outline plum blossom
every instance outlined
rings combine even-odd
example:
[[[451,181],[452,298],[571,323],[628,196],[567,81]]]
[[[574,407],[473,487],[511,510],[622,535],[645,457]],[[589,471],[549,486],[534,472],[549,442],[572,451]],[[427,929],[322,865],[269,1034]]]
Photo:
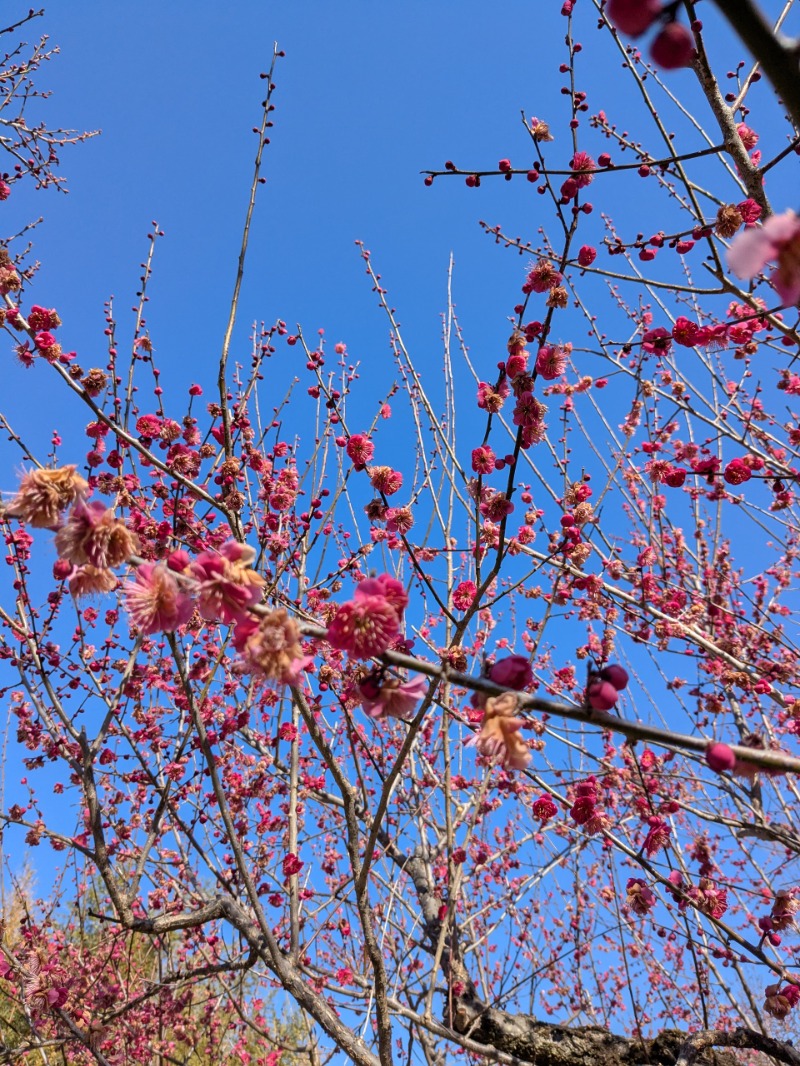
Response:
[[[525,689],[532,683],[533,673],[529,659],[522,655],[514,654],[499,660],[492,664],[487,673],[488,679],[498,685],[519,691]]]
[[[79,499],[74,506],[67,520],[57,533],[55,539],[56,550],[60,556],[77,566],[87,564],[99,568],[113,568],[126,562],[138,549],[139,543],[136,534],[127,528],[123,520],[117,518],[112,510],[99,500],[87,503]]]
[[[249,616],[237,624],[233,637],[233,644],[241,655],[244,668],[250,672],[284,684],[297,684],[303,671],[311,664],[311,657],[304,656],[297,625],[284,608],[259,617]]]
[[[800,217],[790,210],[782,214],[769,217],[762,226],[749,228],[740,233],[733,241],[728,253],[728,264],[733,273],[739,278],[751,278],[758,274],[768,262],[777,261],[777,265],[770,275],[770,281],[781,300],[782,306],[795,306],[800,300]]]
[[[374,445],[365,434],[358,433],[351,436],[348,441],[346,447],[346,452],[348,456],[353,462],[354,466],[357,471],[364,470],[373,457],[374,453]]]
[[[335,649],[347,652],[352,658],[367,659],[385,652],[399,635],[400,624],[397,612],[384,595],[368,595],[363,593],[353,600],[340,605],[328,626],[327,640]]]
[[[191,596],[182,591],[172,571],[164,564],[143,563],[137,568],[132,580],[124,586],[125,603],[132,622],[142,635],[150,635],[160,632],[172,632],[190,620],[194,609]]]
[[[532,812],[535,818],[544,824],[553,818],[557,813],[558,808],[550,795],[546,794],[542,794],[539,798],[534,801],[532,805]]]
[[[783,1020],[789,1012],[800,1000],[800,986],[793,984],[787,984],[781,988],[778,983],[765,987],[765,995],[764,1010],[779,1020]]]
[[[627,903],[636,914],[645,916],[656,903],[656,896],[643,879],[639,878],[628,878],[626,889]]]
[[[355,592],[356,597],[373,596],[382,596],[393,607],[400,622],[403,618],[403,614],[409,602],[408,595],[402,582],[388,574],[384,574],[364,579],[357,586]]]
[[[405,720],[411,717],[414,707],[426,693],[428,681],[420,674],[409,681],[402,681],[399,677],[387,676],[383,668],[378,668],[366,676],[359,684],[362,709],[372,718],[392,717]]]
[[[489,697],[485,703],[483,720],[480,731],[468,742],[468,746],[475,746],[479,753],[487,758],[499,760],[505,768],[525,769],[531,761],[530,750],[520,735],[520,730],[525,723],[523,719],[513,716],[518,706],[518,697],[512,692],[506,692],[496,697]]]
[[[104,594],[113,591],[117,585],[117,579],[112,570],[105,568],[100,568],[88,564],[73,568],[67,579],[70,593],[76,600],[87,596]]]
[[[477,593],[477,587],[474,581],[463,581],[454,589],[452,597],[453,606],[458,610],[465,611],[471,607]]]
[[[55,469],[34,469],[23,474],[17,494],[5,507],[5,513],[37,528],[55,528],[58,524],[61,513],[88,491],[88,483],[77,473],[74,464]]]
[[[219,620],[226,624],[234,624],[247,618],[249,608],[260,602],[265,579],[250,568],[256,554],[253,548],[230,539],[217,551],[204,551],[192,562],[189,572],[197,583],[198,609],[201,615],[208,620]]]

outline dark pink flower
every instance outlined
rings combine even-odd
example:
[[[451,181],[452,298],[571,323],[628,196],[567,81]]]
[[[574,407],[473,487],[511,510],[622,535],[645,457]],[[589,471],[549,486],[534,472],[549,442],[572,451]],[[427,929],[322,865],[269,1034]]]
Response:
[[[709,766],[714,772],[719,773],[732,770],[736,762],[736,757],[732,749],[727,744],[717,742],[710,744],[706,750],[706,761]]]
[[[471,581],[463,581],[454,589],[452,598],[453,606],[458,610],[465,611],[472,606],[477,591],[477,587],[475,583]]]
[[[574,154],[570,164],[571,169],[573,170],[572,179],[578,188],[583,188],[589,185],[593,179],[593,172],[598,168],[595,160],[584,151],[579,151]]]
[[[219,620],[228,625],[246,620],[249,608],[260,602],[265,580],[249,566],[255,559],[255,549],[230,539],[217,551],[203,551],[191,564],[190,573],[197,583],[198,610],[203,617],[209,620]]]
[[[123,588],[126,608],[136,629],[143,635],[174,631],[190,620],[194,608],[191,596],[182,591],[172,571],[164,564],[143,563],[137,569],[131,581],[127,582]]]
[[[542,794],[532,805],[532,812],[535,818],[543,824],[553,818],[557,813],[558,808],[550,795],[546,794]]]
[[[610,682],[617,691],[622,691],[628,686],[629,680],[629,676],[626,670],[618,664],[609,664],[601,669],[599,673],[600,678],[604,681]]]
[[[627,903],[637,915],[646,915],[656,903],[656,896],[643,879],[637,878],[628,878],[626,889]]]
[[[668,352],[672,344],[672,338],[665,328],[661,327],[657,327],[646,332],[642,338],[642,346],[645,351],[655,354]]]
[[[519,691],[528,687],[533,682],[533,673],[530,662],[526,656],[515,654],[499,660],[490,667],[487,674],[488,679],[498,685]]]
[[[644,852],[651,857],[667,845],[671,833],[671,829],[667,822],[657,816],[653,816],[648,819],[649,829],[642,846]]]
[[[739,278],[751,278],[758,274],[769,261],[777,260],[777,266],[770,276],[771,283],[780,297],[783,306],[795,306],[800,300],[800,217],[790,210],[782,214],[769,217],[762,226],[749,228],[738,234],[732,243],[728,253],[728,264],[732,272]]]
[[[542,345],[537,355],[536,372],[545,380],[553,380],[561,376],[565,371],[568,357],[572,349],[572,344],[561,346]]]
[[[327,638],[332,647],[347,652],[352,658],[365,659],[382,654],[399,635],[400,627],[397,612],[383,595],[362,595],[351,601],[341,604],[328,627]]]
[[[386,599],[395,611],[400,622],[402,622],[404,611],[409,601],[405,587],[401,581],[388,574],[382,574],[377,576],[364,579],[355,588],[355,597],[374,596],[380,596]]]
[[[494,472],[496,456],[492,448],[488,445],[483,445],[472,450],[471,458],[473,471],[479,474],[484,475]]]
[[[662,8],[661,0],[608,0],[605,10],[606,15],[613,25],[623,33],[629,36],[636,37],[646,32],[661,12]]]
[[[666,70],[673,70],[689,66],[694,58],[696,53],[693,37],[687,27],[676,21],[665,24],[651,43],[650,56],[657,65]]]
[[[610,681],[605,680],[599,675],[594,675],[590,680],[586,690],[586,699],[588,704],[592,709],[603,712],[610,711],[618,701],[618,691]]]
[[[354,434],[349,439],[346,446],[346,451],[353,463],[356,470],[363,470],[372,459],[374,454],[374,445],[365,434]]]
[[[410,507],[407,506],[398,508],[388,508],[385,515],[387,524],[387,531],[403,534],[407,533],[414,525],[414,519]]]
[[[729,484],[737,486],[746,482],[752,477],[752,472],[750,468],[742,458],[737,457],[731,460],[726,466],[723,473],[724,480]]]

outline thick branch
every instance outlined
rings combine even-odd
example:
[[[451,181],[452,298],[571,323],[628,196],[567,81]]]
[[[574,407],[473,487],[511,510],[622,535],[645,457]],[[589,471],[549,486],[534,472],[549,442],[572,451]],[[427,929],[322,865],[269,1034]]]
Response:
[[[722,15],[726,18],[748,49],[759,63],[791,116],[796,129],[800,130],[800,60],[796,43],[787,41],[776,36],[762,12],[751,0],[714,0]]]

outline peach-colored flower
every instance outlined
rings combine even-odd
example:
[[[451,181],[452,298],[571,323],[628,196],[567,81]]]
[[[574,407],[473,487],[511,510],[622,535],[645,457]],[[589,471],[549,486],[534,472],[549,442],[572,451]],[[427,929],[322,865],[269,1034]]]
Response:
[[[69,591],[76,600],[85,596],[105,594],[114,590],[117,585],[117,578],[111,569],[101,568],[86,564],[75,568],[68,578]]]
[[[519,705],[519,699],[514,692],[506,692],[498,696],[487,698],[484,710],[484,716],[480,731],[469,743],[483,756],[501,761],[505,768],[525,769],[531,760],[530,750],[520,735],[520,730],[525,723],[523,719],[513,716]]]
[[[728,254],[728,264],[733,273],[739,278],[751,278],[760,272],[767,263],[776,259],[777,265],[770,276],[770,280],[781,300],[782,306],[795,306],[800,300],[800,217],[790,210],[782,214],[769,217],[762,226],[749,228],[738,234],[731,245]]]
[[[79,500],[73,508],[66,522],[57,533],[55,539],[56,549],[60,556],[77,566],[87,564],[99,568],[111,568],[121,565],[137,552],[139,545],[137,535],[128,529],[123,520],[116,518],[112,509],[107,509],[100,500],[89,503]]]
[[[17,494],[5,508],[6,514],[16,517],[35,528],[53,528],[57,526],[61,513],[80,498],[88,489],[88,483],[77,473],[75,465],[68,465],[57,469],[36,469],[26,472],[22,477]]]
[[[133,577],[124,587],[126,607],[133,623],[142,635],[150,635],[160,632],[172,632],[190,620],[194,609],[192,598],[181,589],[172,571],[164,564],[143,563],[137,569]]]
[[[248,671],[285,684],[297,684],[302,672],[311,662],[310,657],[304,656],[297,625],[284,608],[257,618],[251,616],[237,624],[233,637],[233,643],[242,656],[242,665]]]
[[[220,620],[225,624],[233,624],[246,620],[249,608],[260,602],[265,580],[249,566],[255,559],[255,550],[234,540],[229,540],[217,551],[205,551],[195,559],[190,568],[191,576],[197,581],[198,609],[201,615],[208,620]]]

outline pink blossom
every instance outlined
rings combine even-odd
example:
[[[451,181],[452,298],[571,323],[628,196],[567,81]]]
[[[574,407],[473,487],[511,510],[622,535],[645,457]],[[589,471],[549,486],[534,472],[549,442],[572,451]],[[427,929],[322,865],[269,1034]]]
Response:
[[[332,647],[348,653],[352,658],[365,659],[382,654],[399,635],[400,628],[397,612],[383,595],[362,595],[339,606],[328,627],[327,638]]]
[[[574,155],[571,161],[570,166],[573,171],[572,178],[578,188],[583,188],[589,185],[593,179],[593,172],[598,168],[595,160],[584,151],[578,151]]]
[[[311,658],[303,655],[300,633],[296,624],[285,609],[281,608],[259,617],[250,615],[237,623],[233,636],[233,643],[242,657],[242,665],[247,671],[284,684],[297,685],[303,672],[312,662]]]
[[[138,539],[135,533],[129,530],[121,519],[116,518],[112,509],[107,508],[101,501],[85,502],[79,499],[74,505],[67,521],[56,534],[55,541],[56,550],[60,556],[77,566],[87,564],[100,569],[116,567],[127,561],[138,549]]]
[[[651,57],[656,64],[666,70],[673,70],[689,66],[694,58],[696,53],[693,37],[688,29],[681,23],[674,21],[664,25],[652,42],[650,50]]]
[[[605,11],[608,18],[615,27],[629,36],[636,37],[644,33],[652,24],[662,11],[662,5],[661,0],[608,0]]]
[[[172,632],[190,620],[194,609],[191,597],[181,590],[173,573],[164,564],[143,563],[137,569],[133,577],[123,588],[126,608],[136,629],[144,636],[160,632]]]
[[[629,680],[629,676],[626,670],[618,664],[609,664],[601,669],[599,673],[600,678],[605,681],[610,682],[617,691],[622,691],[628,686]]]
[[[385,598],[395,611],[400,622],[402,622],[404,612],[409,602],[408,594],[402,582],[388,574],[382,574],[377,576],[364,579],[355,588],[355,597],[378,596]]]
[[[525,769],[531,760],[530,749],[518,733],[525,723],[523,719],[514,716],[519,700],[513,692],[506,692],[499,696],[487,698],[480,732],[468,742],[470,746],[475,746],[480,754],[488,758],[500,761],[505,768]]]
[[[477,587],[475,583],[471,581],[463,581],[454,589],[452,597],[453,606],[458,610],[465,611],[471,607],[477,592]]]
[[[731,748],[725,744],[716,743],[714,744],[709,744],[705,751],[705,760],[713,771],[717,774],[721,774],[723,770],[732,770],[736,764],[736,757],[733,752],[733,748]]]
[[[372,486],[377,491],[382,493],[386,496],[392,495],[401,488],[403,480],[402,474],[388,466],[375,466],[369,468],[368,472]]]
[[[777,260],[777,265],[770,275],[770,280],[781,300],[782,306],[795,306],[800,299],[800,217],[790,210],[782,214],[769,217],[762,226],[749,228],[738,234],[731,244],[728,254],[728,264],[733,273],[739,278],[751,278],[758,274],[769,261]]]
[[[586,691],[586,701],[591,709],[603,712],[610,711],[618,701],[618,689],[609,681],[605,680],[599,675],[593,675],[590,679]]]
[[[360,683],[361,704],[365,712],[372,718],[392,717],[406,720],[411,717],[414,708],[427,691],[428,681],[419,674],[411,680],[403,682],[399,678],[387,676],[377,679],[371,674]]]
[[[671,833],[671,829],[667,822],[657,816],[653,816],[648,819],[649,829],[642,846],[644,852],[651,857],[667,845]]]
[[[509,394],[510,390],[507,383],[504,381],[500,383],[497,389],[485,382],[480,382],[478,387],[477,398],[477,405],[480,409],[489,411],[491,413],[496,413],[501,410],[505,399]]]
[[[198,610],[203,617],[209,620],[219,620],[228,625],[243,621],[248,615],[248,609],[261,601],[264,579],[249,567],[255,558],[255,550],[234,540],[229,540],[217,551],[203,551],[190,566],[190,573],[197,583]]]
[[[646,331],[642,338],[642,346],[644,350],[652,354],[669,352],[672,344],[672,337],[663,326]]]
[[[34,469],[23,474],[17,495],[6,505],[5,512],[36,528],[53,528],[58,524],[61,513],[71,504],[81,498],[88,488],[88,483],[77,473],[74,464],[54,469]]]
[[[396,532],[402,534],[406,533],[414,526],[414,519],[410,507],[406,506],[398,508],[388,508],[386,512],[387,530],[390,532]]]
[[[738,457],[731,460],[726,466],[723,473],[724,480],[729,484],[737,486],[746,482],[752,477],[752,471],[743,458]]]
[[[349,439],[346,446],[346,452],[352,461],[356,470],[363,470],[372,459],[374,454],[374,445],[365,434],[354,434]]]
[[[536,373],[546,380],[553,380],[562,375],[565,370],[568,356],[572,348],[571,344],[563,346],[555,346],[543,345],[538,352],[536,362]]]
[[[525,689],[532,683],[533,673],[529,659],[525,656],[515,654],[499,660],[490,667],[487,674],[488,679],[498,685],[519,691]]]
[[[552,798],[547,794],[542,794],[532,805],[532,812],[535,818],[543,824],[553,818],[557,813],[558,808]]]
[[[629,878],[626,887],[627,903],[636,914],[641,915],[646,915],[655,904],[656,900],[656,896],[643,879],[639,878]]]
[[[488,445],[483,445],[472,450],[471,460],[472,464],[472,470],[477,473],[482,475],[486,475],[494,471],[496,457],[492,448]]]

